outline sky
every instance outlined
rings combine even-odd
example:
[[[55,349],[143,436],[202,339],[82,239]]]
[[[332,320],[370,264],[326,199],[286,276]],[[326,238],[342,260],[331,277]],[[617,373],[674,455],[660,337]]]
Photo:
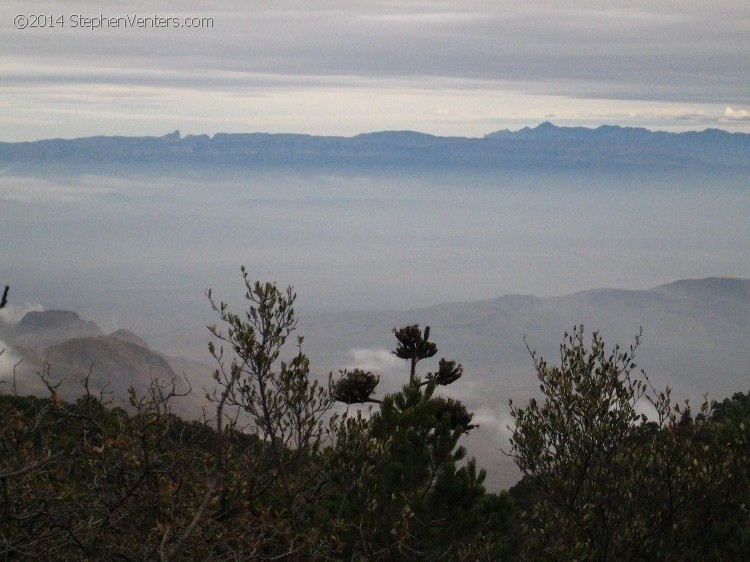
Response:
[[[52,2],[3,0],[0,6],[0,142],[99,135],[162,135],[178,129],[184,134],[213,134],[217,132],[288,132],[347,136],[369,131],[410,129],[440,135],[480,136],[499,129],[517,129],[547,120],[565,126],[623,125],[675,131],[715,128],[750,133],[750,4],[747,0],[553,1],[378,1],[188,0],[172,1],[112,0]]]

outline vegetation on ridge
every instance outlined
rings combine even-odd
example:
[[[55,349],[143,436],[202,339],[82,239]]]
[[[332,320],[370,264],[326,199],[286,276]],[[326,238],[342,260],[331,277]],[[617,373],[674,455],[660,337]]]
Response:
[[[608,350],[596,331],[588,345],[583,327],[564,337],[558,366],[531,354],[542,397],[511,409],[515,421],[510,453],[524,474],[523,480],[509,492],[488,493],[483,485],[485,475],[459,441],[475,428],[472,415],[460,401],[443,395],[464,376],[461,364],[441,358],[435,371],[420,374],[419,365],[438,354],[428,329],[413,325],[393,330],[398,342],[394,354],[408,363],[403,389],[375,399],[379,376],[357,368],[323,384],[313,380],[301,337],[290,358],[282,359],[295,328],[294,292],[251,280],[243,270],[248,310],[238,315],[209,295],[221,323],[212,327],[217,389],[209,394],[216,411],[201,422],[186,422],[171,414],[171,403],[180,396],[174,384],[153,382],[143,395],[131,388],[129,410],[111,407],[104,396],[90,393],[85,378],[83,396],[74,403],[61,402],[47,368],[39,375],[50,393],[47,399],[0,394],[0,555],[6,559],[419,560],[740,560],[750,549],[750,394],[738,393],[718,404],[703,403],[697,412],[672,404],[669,390],[657,392],[633,361],[639,338],[626,350]]]

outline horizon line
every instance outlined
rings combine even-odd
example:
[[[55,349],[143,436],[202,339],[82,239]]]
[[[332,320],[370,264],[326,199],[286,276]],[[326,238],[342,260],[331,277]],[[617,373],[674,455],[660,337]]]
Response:
[[[217,135],[265,135],[274,136],[279,135],[330,138],[352,139],[365,135],[391,133],[412,133],[430,137],[448,139],[470,139],[481,140],[497,133],[508,133],[513,134],[525,131],[534,131],[544,128],[548,128],[568,130],[584,130],[593,132],[602,129],[615,129],[645,131],[650,133],[659,134],[679,135],[692,133],[697,134],[708,132],[719,132],[731,135],[750,135],[748,132],[734,132],[716,127],[709,127],[702,129],[689,129],[682,131],[672,131],[639,126],[626,126],[608,123],[603,123],[594,127],[574,125],[557,125],[549,120],[542,120],[536,126],[528,125],[515,129],[506,128],[492,130],[482,136],[440,135],[413,129],[385,129],[365,131],[350,135],[332,134],[320,134],[282,131],[274,132],[258,130],[254,131],[236,132],[219,131],[212,133],[202,133],[182,135],[179,128],[165,134],[124,135],[120,134],[101,134],[71,137],[47,137],[21,141],[8,141],[0,140],[0,144],[21,144],[48,141],[68,141],[98,138],[167,138],[171,137],[181,140],[198,137],[207,137],[212,140]]]

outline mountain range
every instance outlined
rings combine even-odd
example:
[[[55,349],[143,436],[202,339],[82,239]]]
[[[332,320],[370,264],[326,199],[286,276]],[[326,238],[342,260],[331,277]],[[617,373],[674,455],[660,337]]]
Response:
[[[713,169],[747,170],[750,166],[750,134],[710,129],[699,132],[672,133],[605,125],[594,129],[579,127],[559,127],[545,121],[536,127],[514,131],[504,130],[491,133],[481,138],[443,137],[409,131],[390,131],[361,134],[353,137],[255,133],[181,136],[178,131],[159,137],[102,136],[72,139],[53,139],[16,143],[0,143],[0,166],[15,173],[38,170],[43,165],[74,172],[131,170],[138,169],[141,173],[165,167],[184,171],[194,169],[274,169],[381,170],[399,172],[421,170],[472,170],[483,172],[508,169],[592,170]]]
[[[583,322],[587,332],[600,331],[609,347],[630,345],[642,330],[642,342],[636,356],[639,367],[643,368],[656,388],[672,387],[677,401],[689,398],[694,405],[706,394],[712,399],[720,399],[750,388],[750,279],[709,278],[678,281],[646,290],[596,289],[558,297],[508,295],[488,300],[442,304],[426,308],[398,311],[356,311],[302,316],[298,328],[315,374],[323,379],[341,369],[355,367],[371,369],[382,376],[378,394],[398,389],[406,380],[407,366],[390,352],[394,347],[393,328],[415,323],[431,326],[431,338],[440,350],[434,362],[441,356],[461,362],[465,368],[464,377],[448,389],[450,394],[463,400],[475,413],[480,427],[468,440],[468,448],[489,471],[492,486],[508,486],[518,474],[500,450],[507,444],[508,399],[521,404],[538,392],[529,348],[554,364],[564,332]],[[18,393],[45,393],[37,375],[46,360],[51,366],[51,379],[65,381],[59,391],[68,399],[82,392],[81,379],[90,372],[90,390],[110,392],[123,403],[130,385],[144,392],[152,378],[176,381],[177,391],[195,390],[190,397],[177,400],[175,411],[186,417],[199,417],[204,402],[203,389],[211,386],[211,366],[164,355],[152,349],[134,333],[122,329],[109,334],[72,311],[28,312],[19,322],[0,325],[0,347],[7,349],[0,378],[5,381],[3,392],[7,392],[13,382],[12,364],[23,359],[14,379]]]
[[[102,393],[115,404],[124,405],[128,403],[128,391],[131,386],[141,394],[148,391],[151,380],[157,380],[166,383],[174,382],[177,393],[186,394],[192,384],[188,380],[208,382],[209,367],[178,358],[171,358],[151,349],[145,341],[129,330],[120,329],[106,335],[96,323],[81,319],[78,313],[64,310],[28,311],[19,322],[0,325],[0,347],[8,355],[0,365],[0,381],[4,381],[3,391],[45,396],[49,393],[40,375],[45,375],[50,384],[57,385],[56,390],[63,399],[73,400],[84,392],[84,378],[90,392],[98,395]],[[194,418],[201,414],[202,394],[200,386],[195,393],[176,402],[174,410],[185,417]]]

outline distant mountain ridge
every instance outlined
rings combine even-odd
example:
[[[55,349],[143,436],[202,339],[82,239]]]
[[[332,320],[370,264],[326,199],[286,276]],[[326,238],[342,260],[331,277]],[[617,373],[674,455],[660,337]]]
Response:
[[[313,365],[320,364],[335,370],[351,361],[350,350],[367,347],[391,349],[392,328],[412,323],[429,324],[441,353],[465,362],[467,375],[488,381],[498,376],[501,384],[484,389],[483,395],[506,394],[512,390],[523,394],[536,388],[529,355],[523,340],[553,362],[556,358],[563,333],[582,322],[588,331],[600,330],[608,343],[630,344],[638,330],[643,328],[643,345],[639,356],[645,369],[672,386],[682,395],[698,398],[707,392],[721,395],[737,390],[737,381],[744,381],[740,386],[750,385],[750,278],[707,278],[678,281],[645,290],[598,288],[556,297],[538,297],[530,295],[509,295],[478,301],[448,303],[412,310],[335,313],[304,316],[300,321],[300,329]],[[326,350],[327,356],[316,356],[318,348]]]
[[[381,392],[398,390],[409,367],[392,355],[395,343],[392,329],[415,323],[431,326],[431,337],[440,352],[422,366],[422,372],[432,370],[440,357],[456,360],[464,365],[464,377],[448,390],[475,412],[480,428],[469,437],[467,447],[496,480],[490,484],[501,487],[513,484],[519,475],[511,460],[498,452],[498,447],[507,447],[507,425],[511,424],[508,400],[520,405],[540,392],[527,345],[554,366],[560,363],[559,347],[564,334],[583,322],[588,343],[592,331],[600,331],[609,352],[617,343],[626,350],[642,328],[642,340],[635,359],[659,391],[669,384],[677,403],[688,397],[696,409],[705,394],[711,399],[720,399],[750,388],[750,279],[710,278],[678,281],[643,290],[600,288],[559,296],[506,295],[486,300],[448,303],[411,310],[347,312],[302,316],[299,327],[311,365],[320,376],[346,368],[368,368],[381,376]]]
[[[424,308],[394,311],[355,311],[303,315],[298,326],[313,364],[327,371],[345,367],[352,349],[390,348],[393,327],[414,323],[429,324],[436,339],[448,338],[441,346],[447,354],[466,359],[470,371],[482,377],[504,372],[505,383],[517,388],[533,388],[533,380],[527,377],[530,363],[522,338],[548,356],[553,356],[564,331],[581,322],[590,330],[602,330],[609,341],[627,343],[642,326],[646,364],[662,372],[679,389],[683,375],[692,379],[685,392],[694,395],[714,390],[725,393],[732,389],[737,375],[748,374],[750,359],[750,279],[715,277],[681,280],[644,290],[605,288],[592,289],[556,297],[511,294],[484,300],[440,304]],[[0,325],[0,341],[27,358],[26,367],[38,368],[40,362],[51,354],[57,367],[81,377],[91,363],[127,379],[128,368],[133,372],[131,382],[146,382],[151,373],[169,379],[190,363],[178,358],[166,358],[130,330],[121,329],[106,335],[94,322],[82,319],[76,312],[64,310],[30,311],[18,322]],[[701,373],[683,371],[671,362],[677,360],[713,369],[713,377],[696,389]]]
[[[226,168],[277,169],[317,168],[407,170],[411,169],[456,170],[469,169],[489,171],[505,169],[654,168],[694,168],[717,167],[736,169],[750,169],[750,134],[729,132],[713,129],[696,132],[673,133],[606,125],[594,129],[579,127],[559,127],[545,121],[540,126],[513,131],[504,130],[491,133],[481,138],[443,137],[410,131],[389,131],[366,133],[351,137],[292,134],[248,133],[182,136],[177,131],[161,137],[102,136],[71,139],[54,139],[17,143],[0,143],[0,166],[21,169],[33,164],[63,165],[79,169],[140,165],[149,166],[194,166]]]

